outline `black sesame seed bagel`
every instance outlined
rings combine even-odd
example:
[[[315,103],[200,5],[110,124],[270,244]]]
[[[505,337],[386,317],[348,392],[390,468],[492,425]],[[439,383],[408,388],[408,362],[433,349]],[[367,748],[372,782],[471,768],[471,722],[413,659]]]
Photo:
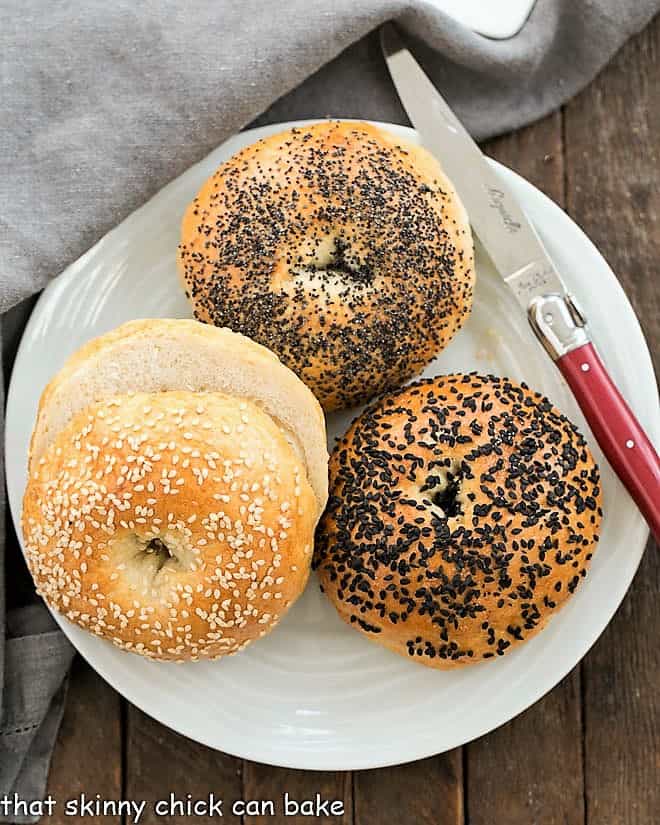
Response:
[[[197,319],[240,332],[272,349],[309,386],[327,411],[352,406],[413,376],[445,346],[467,318],[472,302],[474,271],[472,239],[466,212],[436,160],[424,149],[366,123],[327,121],[265,138],[239,152],[216,171],[190,205],[183,220],[179,259],[180,277]]]
[[[595,549],[602,518],[599,471],[584,440],[573,424],[541,395],[507,379],[471,374],[447,376],[421,381],[382,398],[355,421],[330,458],[330,501],[318,527],[314,562],[323,588],[343,619],[375,641],[430,667],[447,668],[500,656],[538,631],[579,585]]]

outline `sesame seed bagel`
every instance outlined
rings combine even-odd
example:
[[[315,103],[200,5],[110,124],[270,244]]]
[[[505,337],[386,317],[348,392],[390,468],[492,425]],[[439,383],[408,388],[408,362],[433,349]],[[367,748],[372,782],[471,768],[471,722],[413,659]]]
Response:
[[[445,376],[417,382],[381,399],[356,419],[330,460],[330,499],[318,528],[314,562],[323,589],[343,619],[375,641],[432,668],[448,668],[500,656],[540,630],[554,611],[562,606],[580,583],[595,549],[602,518],[599,470],[577,428],[541,395],[507,379],[473,374]]]
[[[325,499],[318,466],[311,473],[307,457],[325,451],[322,414],[310,391],[302,387],[310,409],[300,411],[316,421],[318,445],[305,445],[301,431],[292,431],[268,411],[268,385],[276,381],[302,383],[264,349],[234,333],[206,328],[195,322],[142,321],[98,339],[72,358],[44,393],[32,443],[28,482],[23,502],[22,527],[26,556],[38,591],[52,607],[83,628],[127,650],[158,660],[185,661],[229,655],[268,632],[302,592],[309,574],[315,528]],[[203,346],[209,334],[233,351],[236,362],[258,371],[259,382],[251,387],[251,396],[228,392],[229,374],[209,376]],[[160,383],[171,377],[172,357],[181,369],[184,336],[198,363],[184,380],[196,388],[125,389],[154,382],[153,373],[160,371]],[[162,332],[169,332],[170,347],[154,350]],[[132,338],[132,361],[118,343]],[[215,391],[206,381],[225,382],[225,391]],[[203,328],[202,344],[196,339],[197,327]]]
[[[312,389],[326,411],[353,406],[412,377],[442,349],[461,326],[471,310],[474,276],[473,247],[467,215],[453,187],[434,158],[424,149],[367,123],[330,121],[295,128],[259,141],[235,154],[207,181],[184,214],[178,260],[181,281],[198,320],[236,330],[269,347]]]

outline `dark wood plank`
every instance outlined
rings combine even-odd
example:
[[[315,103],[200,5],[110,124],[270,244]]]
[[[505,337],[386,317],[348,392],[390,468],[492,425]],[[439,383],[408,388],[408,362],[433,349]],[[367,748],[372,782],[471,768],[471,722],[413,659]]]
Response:
[[[231,814],[231,804],[242,797],[241,760],[205,747],[186,738],[163,726],[129,704],[127,718],[126,741],[126,772],[125,793],[127,798],[147,801],[145,812],[140,821],[143,825],[154,825],[166,822],[170,825],[202,825],[219,822],[218,816],[187,814],[186,810],[175,809],[172,815],[157,815],[156,803],[170,798],[172,792],[180,802],[208,800],[211,793],[217,799],[225,799],[222,822],[231,825],[239,825],[241,818]]]
[[[358,772],[354,774],[355,818],[356,825],[382,825],[386,822],[399,823],[414,823],[418,825],[464,825],[462,758],[461,748],[444,754],[397,767]]]
[[[467,807],[470,825],[490,825],[501,822],[510,825],[584,825],[582,753],[582,738],[579,671],[577,667],[560,685],[530,709],[494,732],[468,746],[467,791]]]
[[[579,669],[577,669],[548,695],[526,712],[491,734],[467,746],[467,808],[470,825],[488,825],[501,822],[513,825],[584,825],[582,754],[582,731]],[[491,142],[485,147],[487,153],[519,172],[561,205],[564,204],[564,169],[561,113],[555,113],[542,121],[518,132]]]
[[[660,611],[658,607],[660,588],[660,549],[651,542],[631,590],[608,629],[584,662],[586,807],[589,825],[657,825],[660,808],[660,652],[657,645],[660,635]]]
[[[524,129],[489,141],[482,146],[483,152],[516,171],[561,205],[564,206],[564,167],[562,129],[562,116],[560,112],[556,112]]]
[[[569,211],[585,229],[611,263],[639,316],[658,369],[660,352],[660,132],[660,17],[644,33],[629,43],[593,85],[567,106],[565,132]],[[657,547],[650,545],[627,599],[604,635],[584,662],[586,807],[588,825],[655,825],[660,809],[660,606],[660,558]]]
[[[88,816],[65,816],[66,800],[79,799],[81,794],[93,797],[98,793],[103,799],[118,800],[121,796],[122,765],[121,746],[120,696],[81,659],[77,656],[72,669],[65,711],[52,761],[47,790],[57,800],[57,807],[52,817],[47,818],[49,825],[74,825],[91,822]],[[101,822],[120,824],[121,817],[100,817]]]
[[[276,804],[276,814],[267,817],[246,815],[244,819],[245,825],[255,825],[268,822],[272,825],[279,825],[283,823],[294,825],[303,825],[312,821],[321,825],[353,825],[353,806],[351,772],[329,772],[294,770],[273,767],[246,761],[244,765],[244,800],[273,800]],[[283,807],[283,797],[285,793],[294,801],[313,800],[318,793],[323,800],[338,801],[342,803],[343,814],[317,817],[299,814],[286,816]]]
[[[586,231],[613,267],[639,317],[657,367],[660,354],[660,83],[660,16],[639,36],[628,44],[611,64],[593,84],[566,107],[567,176],[569,180],[567,195],[567,210]]]

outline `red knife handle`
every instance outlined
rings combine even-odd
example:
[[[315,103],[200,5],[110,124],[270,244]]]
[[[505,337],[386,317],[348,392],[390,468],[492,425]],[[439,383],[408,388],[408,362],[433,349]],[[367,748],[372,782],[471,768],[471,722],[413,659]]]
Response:
[[[660,458],[628,405],[616,387],[592,344],[587,342],[557,359],[557,365],[568,383],[586,418],[595,437],[612,467],[630,493],[646,520],[656,540],[660,540]]]

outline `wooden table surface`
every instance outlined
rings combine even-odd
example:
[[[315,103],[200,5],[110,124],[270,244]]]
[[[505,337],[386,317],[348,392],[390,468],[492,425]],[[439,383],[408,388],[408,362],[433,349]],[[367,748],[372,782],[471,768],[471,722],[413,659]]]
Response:
[[[583,662],[541,701],[502,728],[457,750],[401,767],[355,772],[310,772],[271,768],[212,751],[173,733],[125,702],[87,666],[78,660],[71,680],[67,708],[52,765],[49,789],[60,801],[84,792],[110,799],[127,798],[155,800],[174,792],[203,799],[211,792],[226,798],[280,798],[285,790],[298,799],[321,794],[346,802],[344,816],[312,820],[347,825],[633,825],[655,825],[660,822],[660,554],[650,546],[631,589],[614,620]],[[658,367],[660,327],[660,17],[646,31],[629,43],[598,79],[563,109],[533,126],[486,144],[486,152],[519,172],[559,203],[588,233],[616,271],[638,315]],[[310,822],[311,817],[243,817],[244,824]],[[81,821],[60,812],[48,821],[70,825]],[[173,823],[205,823],[212,819],[195,817],[169,819]],[[151,810],[141,821],[148,825],[161,821]],[[240,822],[225,811],[224,822]]]

